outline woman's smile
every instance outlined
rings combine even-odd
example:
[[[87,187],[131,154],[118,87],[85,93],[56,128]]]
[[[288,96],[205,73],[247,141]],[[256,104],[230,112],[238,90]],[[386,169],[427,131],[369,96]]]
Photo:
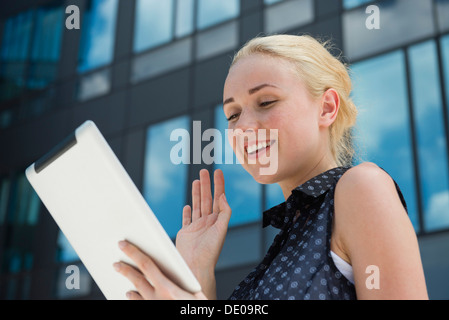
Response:
[[[268,140],[266,141],[261,141],[257,142],[257,141],[250,143],[249,142],[247,146],[245,146],[245,153],[248,159],[249,160],[247,161],[256,160],[260,157],[265,156],[263,155],[269,156],[269,151],[271,146],[275,144],[277,142],[274,140]]]

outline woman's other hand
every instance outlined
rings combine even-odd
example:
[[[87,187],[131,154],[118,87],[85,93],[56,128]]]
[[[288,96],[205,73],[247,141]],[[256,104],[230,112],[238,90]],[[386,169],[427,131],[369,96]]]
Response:
[[[118,262],[113,265],[116,271],[129,279],[137,291],[131,291],[126,294],[127,298],[131,300],[203,300],[207,297],[201,292],[193,294],[182,289],[165,276],[152,259],[131,243],[122,240],[119,244],[120,249],[134,262],[137,268],[123,262]]]
[[[219,170],[214,171],[214,197],[212,200],[211,183],[208,170],[200,170],[200,180],[195,180],[192,184],[192,207],[186,205],[183,210],[182,228],[178,233],[176,240],[176,247],[201,284],[203,291],[209,299],[216,299],[215,276],[214,270],[224,243],[232,211],[226,199],[223,172]]]

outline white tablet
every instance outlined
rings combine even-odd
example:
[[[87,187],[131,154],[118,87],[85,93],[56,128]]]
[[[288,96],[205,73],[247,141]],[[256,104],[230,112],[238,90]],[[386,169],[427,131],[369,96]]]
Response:
[[[69,137],[44,157],[30,166],[26,171],[27,178],[54,219],[107,299],[112,300],[126,299],[126,292],[135,289],[129,280],[113,269],[113,262],[122,261],[135,265],[118,249],[118,241],[126,239],[137,246],[155,260],[164,273],[181,287],[190,292],[195,293],[201,290],[200,285],[143,197],[98,129],[92,121],[87,121]]]

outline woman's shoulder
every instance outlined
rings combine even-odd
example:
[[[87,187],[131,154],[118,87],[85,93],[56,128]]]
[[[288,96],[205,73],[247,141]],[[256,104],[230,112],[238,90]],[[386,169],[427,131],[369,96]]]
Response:
[[[376,164],[372,162],[363,162],[356,166],[354,166],[347,170],[343,175],[340,180],[344,183],[352,182],[365,181],[366,179],[375,178],[375,176],[384,177],[389,177],[388,173]]]
[[[365,192],[373,192],[380,191],[380,189],[388,188],[392,190],[395,189],[395,184],[390,175],[376,164],[372,162],[364,162],[347,170],[338,181],[336,189],[343,192],[338,192],[339,195],[354,197],[359,196]],[[348,191],[355,191],[355,193]]]
[[[387,172],[374,163],[370,162],[364,162],[347,170],[339,180],[335,189],[335,211],[340,220],[352,221],[357,220],[362,224],[369,222],[390,220],[395,215],[402,216],[405,210],[401,198],[397,191],[395,182]]]

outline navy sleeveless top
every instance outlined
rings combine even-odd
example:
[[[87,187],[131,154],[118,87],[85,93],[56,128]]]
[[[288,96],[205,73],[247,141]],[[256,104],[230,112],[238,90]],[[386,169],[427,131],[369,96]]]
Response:
[[[280,230],[264,259],[235,289],[229,299],[234,300],[251,300],[255,299],[266,300],[351,300],[356,299],[355,286],[343,276],[336,266],[332,258],[330,249],[334,208],[334,193],[337,182],[341,177],[352,166],[346,166],[329,170],[311,179],[293,190],[287,201],[264,212],[263,217],[263,227],[270,225]],[[407,211],[406,203],[398,186],[393,179],[402,203]],[[299,218],[294,219],[300,211]]]

